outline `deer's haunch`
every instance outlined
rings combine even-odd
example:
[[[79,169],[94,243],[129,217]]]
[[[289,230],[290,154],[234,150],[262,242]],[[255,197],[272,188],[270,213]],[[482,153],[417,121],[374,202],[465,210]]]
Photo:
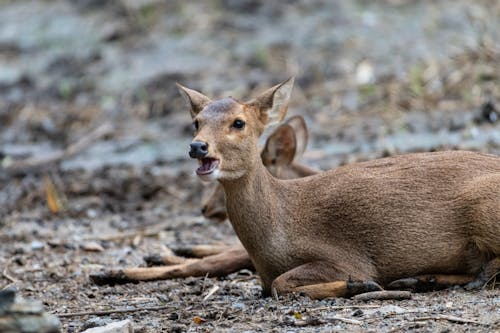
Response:
[[[301,291],[313,297],[345,296],[376,288],[378,283],[384,286],[394,280],[431,275],[478,276],[483,280],[500,268],[500,157],[491,155],[460,151],[403,155],[350,165],[302,179],[284,181],[274,178],[263,165],[257,144],[259,136],[267,125],[281,121],[285,115],[293,84],[291,79],[270,89],[249,103],[242,103],[230,98],[213,101],[198,92],[182,87],[181,91],[188,102],[196,130],[193,143],[207,149],[198,149],[192,154],[203,163],[204,158],[213,160],[216,166],[198,174],[204,180],[217,179],[224,188],[230,221],[262,279],[265,295],[274,290],[279,293]]]

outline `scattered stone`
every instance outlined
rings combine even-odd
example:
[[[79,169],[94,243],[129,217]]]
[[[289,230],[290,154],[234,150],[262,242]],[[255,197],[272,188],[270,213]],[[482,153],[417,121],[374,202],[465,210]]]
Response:
[[[88,330],[89,329],[98,327],[102,327],[115,322],[116,321],[111,318],[106,316],[107,317],[93,317],[89,319],[84,323],[80,329],[82,331]]]
[[[31,244],[31,250],[36,251],[44,249],[45,245],[43,242],[37,241],[32,241]]]
[[[57,317],[43,311],[43,305],[40,301],[26,300],[17,295],[15,289],[8,289],[0,291],[0,332],[5,333],[60,333],[60,323]]]
[[[81,247],[83,250],[91,252],[103,252],[104,250],[104,249],[99,243],[95,242],[88,242],[84,244]]]
[[[500,111],[492,100],[487,101],[481,105],[479,114],[477,115],[475,119],[476,123],[480,124],[484,122],[492,123],[496,123],[499,119],[500,113]]]
[[[84,331],[81,333],[132,333],[134,332],[132,324],[132,322],[128,319],[125,320],[111,323],[104,326],[91,328]]]
[[[356,310],[352,312],[351,316],[356,317],[363,316],[364,312],[360,309],[356,309]]]

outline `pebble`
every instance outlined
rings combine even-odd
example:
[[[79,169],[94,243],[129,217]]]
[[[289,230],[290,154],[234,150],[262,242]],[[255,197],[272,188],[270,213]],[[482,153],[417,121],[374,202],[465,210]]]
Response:
[[[60,324],[59,319],[55,316],[44,312],[43,305],[40,301],[26,300],[17,295],[15,289],[8,289],[0,291],[0,332],[5,333],[22,333],[26,332],[49,333],[60,333]]]
[[[104,326],[91,328],[84,331],[81,333],[133,333],[134,331],[132,324],[132,322],[128,319],[125,320],[111,323]]]
[[[36,251],[44,249],[45,245],[43,242],[37,241],[32,241],[30,245],[31,249],[31,250]]]

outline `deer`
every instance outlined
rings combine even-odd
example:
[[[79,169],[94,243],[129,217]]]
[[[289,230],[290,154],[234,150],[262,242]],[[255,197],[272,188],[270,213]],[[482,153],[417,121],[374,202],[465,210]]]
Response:
[[[347,297],[369,291],[403,285],[417,286],[429,283],[444,285],[460,284],[472,289],[480,287],[500,269],[500,156],[466,151],[448,151],[399,155],[343,166],[300,179],[282,180],[273,177],[264,166],[258,150],[258,139],[266,127],[281,122],[286,115],[294,81],[292,77],[247,102],[241,102],[233,98],[213,100],[199,92],[179,85],[180,90],[187,103],[195,131],[188,155],[199,163],[196,173],[202,181],[218,181],[224,189],[229,220],[261,278],[263,296],[303,293],[312,298]]]

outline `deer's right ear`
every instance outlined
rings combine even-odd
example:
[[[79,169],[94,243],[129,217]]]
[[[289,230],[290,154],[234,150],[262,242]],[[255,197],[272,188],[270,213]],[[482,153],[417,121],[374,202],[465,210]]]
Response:
[[[284,166],[292,163],[296,153],[297,144],[294,130],[289,124],[282,124],[270,135],[266,141],[266,143],[261,155],[262,160],[265,166],[273,165],[280,166]]]
[[[256,108],[260,120],[263,125],[266,126],[278,123],[282,121],[286,114],[294,82],[294,78],[293,77],[267,90],[261,95],[250,102],[248,104]]]
[[[207,105],[211,102],[210,98],[194,90],[185,87],[177,83],[176,84],[181,94],[187,103],[190,108],[191,118],[195,118],[198,113]]]

